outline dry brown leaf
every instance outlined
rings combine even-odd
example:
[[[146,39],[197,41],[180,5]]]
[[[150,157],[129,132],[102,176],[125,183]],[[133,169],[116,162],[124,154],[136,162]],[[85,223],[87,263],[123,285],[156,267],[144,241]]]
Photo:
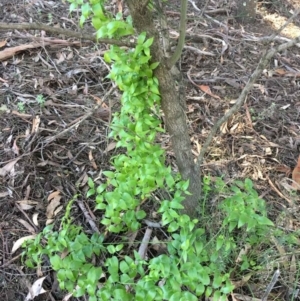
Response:
[[[295,190],[300,190],[300,155],[297,162],[297,163],[292,173],[293,185],[292,185]]]
[[[265,147],[264,150],[264,152],[266,156],[271,155],[272,155],[272,151],[270,147]]]
[[[17,159],[11,161],[4,166],[5,167],[0,168],[0,176],[4,177],[7,174],[11,172],[13,172],[14,168],[14,166],[18,161],[21,158],[17,158]]]
[[[31,235],[20,238],[14,243],[11,253],[13,254],[14,252],[20,248],[25,241],[34,239],[36,236],[36,234],[32,235]]]
[[[220,99],[220,97],[212,93],[210,87],[206,85],[198,85],[198,86],[201,90],[202,91],[207,94],[213,97],[213,98]]]
[[[17,221],[23,225],[29,232],[34,233],[35,233],[35,229],[26,221],[22,219],[17,219]]]
[[[107,153],[112,150],[116,147],[116,142],[110,142],[104,151],[104,153]]]
[[[104,104],[102,100],[98,97],[92,94],[89,95],[93,98],[95,99],[93,100],[96,100],[97,105],[102,106]]]
[[[66,56],[65,53],[58,52],[57,54],[56,54],[58,58],[59,59],[55,60],[56,64],[59,64],[65,61]]]
[[[92,150],[90,150],[89,153],[89,159],[94,169],[97,170],[98,168],[96,163],[95,162],[95,161],[93,157]]]
[[[34,213],[32,217],[32,222],[33,220],[34,225],[39,226],[38,219],[38,217],[39,213]]]
[[[220,130],[222,134],[226,134],[228,131],[228,125],[227,121],[225,122],[221,125]]]
[[[37,201],[27,200],[23,200],[15,202],[18,203],[21,209],[25,211],[28,210],[29,210],[35,207],[35,205],[39,204],[38,203]]]
[[[62,204],[61,206],[57,207],[54,212],[54,216],[55,216],[62,210],[64,206]]]
[[[246,243],[242,249],[241,249],[235,262],[238,263],[242,262],[243,258],[243,256],[248,254],[249,250],[251,249],[251,245],[247,243],[247,245]]]
[[[234,124],[230,129],[230,133],[235,133],[235,130],[239,128],[240,124],[238,123]]]
[[[78,185],[80,187],[81,187],[85,186],[87,182],[89,177],[87,173],[85,171],[79,178],[76,183],[76,187]]]
[[[165,253],[167,251],[167,247],[165,243],[161,243],[163,242],[161,241],[155,236],[154,236],[151,242],[151,247],[155,250],[161,254],[161,253]]]
[[[281,75],[285,75],[286,74],[286,70],[282,69],[276,69],[275,72],[276,74]]]
[[[50,194],[49,195],[47,199],[49,202],[51,200],[60,194],[60,191],[55,191]]]
[[[40,202],[36,201],[25,199],[27,200],[21,200],[16,202],[19,204],[23,204],[36,205]]]
[[[46,224],[46,226],[52,224],[54,221],[54,219],[47,219]]]
[[[53,198],[48,205],[46,211],[46,215],[48,219],[50,219],[54,217],[55,215],[55,210],[60,204],[61,196],[57,196]]]
[[[25,301],[28,301],[33,299],[37,296],[46,292],[47,291],[43,289],[42,285],[44,280],[47,276],[43,276],[45,277],[40,278],[34,282],[30,290],[25,299]]]
[[[34,206],[26,204],[20,204],[20,208],[25,211],[30,210],[33,208],[34,208]]]

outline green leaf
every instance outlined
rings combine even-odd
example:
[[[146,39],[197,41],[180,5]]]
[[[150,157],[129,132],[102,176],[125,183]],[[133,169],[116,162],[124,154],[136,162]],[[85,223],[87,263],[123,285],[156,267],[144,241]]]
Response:
[[[107,250],[110,254],[114,254],[116,251],[115,247],[113,245],[109,245],[107,246]]]
[[[106,204],[102,203],[98,204],[97,204],[95,208],[99,210],[103,210],[108,206]]]
[[[97,194],[101,194],[104,190],[105,192],[106,187],[107,189],[107,184],[101,184],[101,185],[97,187]]]
[[[106,177],[110,179],[114,178],[115,174],[114,172],[110,171],[104,171],[103,173]]]
[[[74,275],[72,270],[68,269],[66,271],[66,277],[74,282],[76,281],[76,279],[75,275]]]
[[[217,237],[216,245],[216,249],[217,251],[220,250],[223,245],[224,241],[224,237],[225,236],[221,235]]]
[[[182,297],[178,300],[183,301],[197,301],[198,299],[197,297],[190,292],[186,291],[185,290],[182,294]]]
[[[96,283],[100,278],[102,274],[102,268],[100,267],[92,267],[89,271],[87,275],[87,279],[93,283]]]
[[[171,296],[169,300],[170,301],[176,301],[180,300],[180,298],[182,295],[182,293],[180,292],[176,292],[172,295]]]
[[[212,286],[214,289],[220,288],[222,284],[223,280],[221,275],[217,275],[219,274],[217,272],[214,276],[214,278]]]
[[[92,8],[93,14],[102,21],[106,21],[107,19],[105,15],[101,4],[99,3],[98,3],[92,6]]]
[[[136,218],[139,219],[137,220],[142,219],[146,217],[146,212],[144,210],[140,210],[136,212]]]
[[[145,48],[149,48],[152,44],[153,42],[153,38],[149,38],[143,45]]]
[[[86,18],[89,16],[91,9],[91,8],[88,2],[85,2],[81,7],[81,11],[82,15]]]
[[[199,280],[200,280],[202,284],[206,286],[210,284],[210,278],[206,270],[204,268],[199,274]]]
[[[150,66],[150,69],[154,70],[154,68],[155,70],[160,63],[158,62],[154,62],[156,63],[152,63]]]
[[[80,23],[80,27],[83,27],[84,23],[86,19],[87,18],[83,15],[81,15],[79,25]]]
[[[128,264],[126,263],[128,262],[122,261],[120,263],[120,269],[123,274],[128,273],[129,269],[130,269]]]
[[[94,195],[96,191],[94,190],[96,189],[89,189],[87,193],[87,198],[89,198],[89,197]]]
[[[50,256],[50,261],[52,268],[56,271],[60,269],[61,267],[62,260],[57,254],[55,255],[51,257]]]
[[[95,296],[89,296],[89,297],[88,301],[96,301],[99,299]]]
[[[174,231],[178,230],[179,226],[177,222],[174,221],[170,223],[168,227],[168,232],[176,232]]]
[[[143,32],[138,36],[137,43],[138,44],[143,44],[144,40],[145,42],[146,37],[146,33],[144,32]]]
[[[88,186],[92,189],[96,188],[95,187],[95,184],[92,178],[89,177],[88,180]]]
[[[171,207],[169,208],[178,209],[183,209],[184,208],[182,204],[176,201],[171,201],[169,206]]]
[[[83,296],[84,295],[86,290],[85,291],[85,287],[83,287],[77,286],[73,293],[73,296],[78,298]]]
[[[78,5],[77,3],[73,2],[73,4],[72,2],[69,9],[70,11],[71,12],[76,9],[77,9]]]

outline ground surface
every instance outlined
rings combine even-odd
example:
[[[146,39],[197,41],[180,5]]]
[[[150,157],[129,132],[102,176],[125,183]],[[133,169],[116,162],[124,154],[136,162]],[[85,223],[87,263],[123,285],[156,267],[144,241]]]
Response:
[[[38,30],[6,30],[0,31],[0,52],[7,48],[35,43],[35,47],[21,51],[14,56],[2,60],[0,67],[0,260],[0,301],[24,300],[30,285],[38,276],[23,269],[19,255],[19,250],[12,254],[13,243],[21,237],[39,232],[44,227],[47,220],[60,220],[65,205],[79,189],[84,196],[88,175],[97,178],[102,170],[109,168],[109,158],[115,153],[114,144],[107,138],[110,113],[118,108],[119,93],[105,77],[110,70],[101,57],[107,46]],[[254,181],[255,187],[267,202],[270,215],[274,221],[284,212],[283,226],[291,231],[299,229],[299,197],[290,195],[291,173],[299,156],[300,132],[300,45],[275,56],[248,96],[245,106],[221,127],[221,134],[215,138],[205,158],[203,173],[215,176],[224,175],[227,181],[249,177]],[[187,46],[184,51],[180,65],[187,84],[187,113],[195,157],[199,152],[199,147],[205,140],[212,126],[232,105],[258,63],[262,49],[269,47],[262,39],[276,31],[299,5],[299,1],[277,0],[259,5],[256,22],[243,26],[234,20],[226,0],[209,1],[203,17],[189,2],[189,13]],[[76,15],[67,15],[68,5],[57,1],[8,1],[2,0],[0,4],[0,21],[9,23],[38,22],[79,32]],[[299,15],[278,37],[274,45],[300,35],[300,20]],[[172,28],[171,36],[176,37],[178,20],[178,4],[172,0],[167,10]],[[85,228],[89,228],[79,207],[74,214]],[[285,275],[292,273],[292,257],[286,258]],[[56,206],[49,207],[51,193],[58,195]],[[40,296],[40,300],[56,300],[54,296],[46,293]],[[86,208],[93,209],[93,200],[84,201]],[[51,288],[53,279],[49,278],[45,288]],[[212,90],[210,96],[202,91],[208,87]],[[210,54],[200,54],[197,50],[205,51]],[[100,107],[93,112],[96,103]],[[196,87],[192,81],[203,88]]]

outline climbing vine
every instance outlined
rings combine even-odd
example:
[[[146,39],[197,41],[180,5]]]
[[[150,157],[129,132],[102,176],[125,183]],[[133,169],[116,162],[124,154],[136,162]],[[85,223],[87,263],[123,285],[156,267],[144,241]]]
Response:
[[[70,213],[75,198],[69,203],[59,231],[54,231],[52,226],[48,226],[35,240],[27,243],[23,256],[27,265],[32,267],[41,263],[45,255],[49,257],[52,268],[56,271],[60,287],[67,290],[77,297],[87,294],[90,301],[103,300],[134,300],[138,301],[165,300],[198,300],[200,296],[213,297],[213,300],[225,300],[233,288],[229,274],[226,270],[226,263],[237,249],[236,238],[233,234],[234,229],[246,227],[249,235],[257,234],[253,243],[257,243],[272,224],[265,216],[264,200],[260,200],[249,179],[232,189],[236,197],[230,196],[225,199],[220,209],[223,213],[224,220],[216,232],[208,233],[204,227],[199,227],[198,220],[192,220],[186,215],[180,213],[181,203],[188,191],[188,182],[184,181],[165,164],[165,152],[157,141],[159,133],[164,132],[161,122],[159,83],[153,72],[159,63],[151,61],[151,46],[154,40],[144,32],[135,38],[136,47],[129,48],[112,45],[103,58],[112,66],[108,78],[115,82],[122,93],[120,112],[115,113],[112,120],[110,137],[117,141],[116,147],[122,150],[112,160],[111,170],[103,172],[107,180],[99,185],[90,177],[87,196],[95,198],[95,208],[101,211],[102,218],[100,222],[108,233],[123,233],[140,229],[140,222],[147,214],[139,207],[151,194],[160,189],[166,190],[171,198],[160,200],[158,211],[161,215],[161,225],[167,228],[170,238],[167,244],[168,255],[162,254],[147,261],[133,250],[132,256],[120,255],[126,242],[106,243],[104,234],[93,234],[90,238],[81,227],[73,225]],[[80,0],[68,0],[71,4],[71,10],[81,8],[80,26],[90,18],[99,38],[107,37],[119,39],[135,33],[130,16],[124,20],[120,12],[114,17],[105,11],[103,0],[91,0],[87,2]],[[204,178],[204,198],[208,198],[212,190],[210,178]],[[103,259],[101,266],[95,266],[90,260],[95,255]],[[227,186],[220,180],[218,191],[225,190]],[[251,223],[244,218],[250,214],[254,218]]]

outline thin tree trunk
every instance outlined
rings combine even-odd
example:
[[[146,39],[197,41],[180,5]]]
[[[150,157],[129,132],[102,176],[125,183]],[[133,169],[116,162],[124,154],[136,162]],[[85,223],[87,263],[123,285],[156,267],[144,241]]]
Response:
[[[151,51],[153,62],[160,62],[159,66],[155,71],[155,76],[159,79],[162,107],[165,117],[166,126],[171,138],[172,145],[175,155],[179,171],[184,179],[190,181],[189,191],[192,195],[186,197],[183,202],[184,208],[184,212],[191,217],[196,217],[200,207],[201,187],[201,183],[200,170],[196,170],[191,150],[191,143],[188,131],[185,112],[180,104],[180,98],[175,86],[175,82],[170,71],[167,66],[167,58],[164,57],[163,50],[159,41],[159,34],[153,21],[152,14],[145,6],[148,1],[134,0],[127,0],[127,2],[133,21],[135,27],[139,33],[146,32],[148,37],[154,37],[154,40]]]
[[[247,23],[254,22],[255,20],[256,14],[256,10],[257,0],[237,0],[237,12],[236,19],[241,22],[243,23]]]

